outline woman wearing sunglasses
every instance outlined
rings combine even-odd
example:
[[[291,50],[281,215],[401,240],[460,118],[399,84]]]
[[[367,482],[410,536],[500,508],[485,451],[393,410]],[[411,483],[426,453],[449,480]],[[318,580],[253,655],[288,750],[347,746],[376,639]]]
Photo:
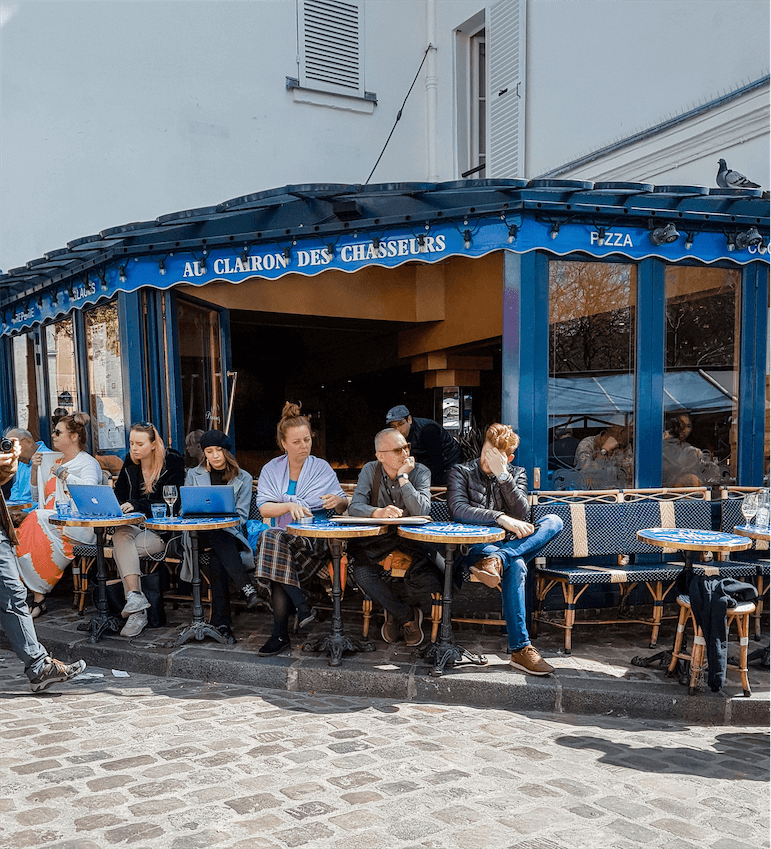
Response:
[[[50,479],[43,483],[38,481],[39,489],[44,486],[44,496],[40,498],[41,507],[29,513],[17,530],[18,539],[17,554],[22,581],[33,594],[30,612],[34,619],[47,612],[46,597],[57,583],[73,557],[72,544],[95,544],[95,534],[91,528],[71,527],[64,529],[49,524],[48,518],[55,513],[55,504],[72,502],[66,486],[73,484],[97,485],[102,483],[103,471],[96,459],[87,453],[87,428],[90,418],[86,413],[76,412],[59,419],[52,433],[52,448],[64,456],[52,466]]]
[[[140,512],[151,518],[153,503],[163,503],[163,487],[167,485],[179,487],[183,484],[185,470],[183,457],[173,449],[166,450],[159,433],[151,422],[142,421],[131,425],[129,437],[129,451],[115,485],[115,493],[124,513]],[[125,637],[136,637],[147,626],[147,613],[150,603],[140,587],[140,558],[158,554],[164,550],[166,543],[158,534],[139,526],[121,526],[116,529],[113,538],[114,559],[123,585],[126,602],[121,615],[128,620],[120,633]]]
[[[301,587],[329,562],[330,556],[327,541],[293,536],[283,530],[289,523],[316,515],[325,519],[328,508],[342,514],[348,508],[348,501],[331,466],[324,460],[311,455],[312,435],[309,418],[300,415],[301,406],[286,402],[277,429],[277,441],[284,454],[268,462],[261,471],[258,482],[257,502],[263,517],[275,526],[263,532],[255,557],[257,578],[270,583],[274,623],[271,636],[258,652],[258,656],[264,657],[278,654],[290,646],[288,624],[292,611],[297,611],[298,627],[309,624],[315,616]]]

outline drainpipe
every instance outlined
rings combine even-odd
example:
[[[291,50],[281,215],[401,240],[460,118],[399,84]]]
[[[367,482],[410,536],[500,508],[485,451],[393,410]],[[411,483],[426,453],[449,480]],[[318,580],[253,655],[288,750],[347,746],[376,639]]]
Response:
[[[426,0],[426,35],[429,49],[427,57],[425,91],[426,89],[427,177],[428,182],[439,182],[437,167],[437,92],[438,84],[436,64],[436,0]]]

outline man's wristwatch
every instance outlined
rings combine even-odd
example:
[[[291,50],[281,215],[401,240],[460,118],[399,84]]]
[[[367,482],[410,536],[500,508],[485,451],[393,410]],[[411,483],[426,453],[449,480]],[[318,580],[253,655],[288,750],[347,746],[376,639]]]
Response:
[[[509,475],[509,471],[505,471],[500,474],[501,475],[496,476],[496,480],[499,482],[503,482],[508,479]]]
[[[401,481],[402,480],[409,482],[409,477],[407,473],[403,473],[398,475],[398,479]]]

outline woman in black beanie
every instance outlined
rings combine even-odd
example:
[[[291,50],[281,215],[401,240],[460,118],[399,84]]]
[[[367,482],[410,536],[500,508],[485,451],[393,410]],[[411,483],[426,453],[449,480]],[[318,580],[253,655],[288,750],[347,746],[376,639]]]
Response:
[[[230,613],[229,580],[242,591],[247,601],[247,608],[252,609],[258,606],[259,598],[248,576],[254,571],[253,552],[247,540],[245,532],[252,492],[252,476],[240,467],[231,452],[231,444],[227,434],[217,430],[210,430],[201,435],[200,446],[204,456],[200,464],[186,473],[185,486],[229,485],[234,488],[236,510],[241,520],[241,525],[231,528],[200,532],[199,537],[203,545],[210,546],[209,575],[212,601],[210,624],[218,630],[228,645],[237,642],[232,630]],[[192,575],[192,550],[186,544],[181,577],[188,581]]]

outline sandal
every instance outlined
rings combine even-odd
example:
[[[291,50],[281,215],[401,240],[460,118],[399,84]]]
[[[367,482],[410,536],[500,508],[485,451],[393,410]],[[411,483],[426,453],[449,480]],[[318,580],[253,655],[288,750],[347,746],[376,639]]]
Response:
[[[46,603],[44,599],[40,601],[33,601],[29,608],[31,618],[35,619],[44,614],[47,613],[48,609]]]

